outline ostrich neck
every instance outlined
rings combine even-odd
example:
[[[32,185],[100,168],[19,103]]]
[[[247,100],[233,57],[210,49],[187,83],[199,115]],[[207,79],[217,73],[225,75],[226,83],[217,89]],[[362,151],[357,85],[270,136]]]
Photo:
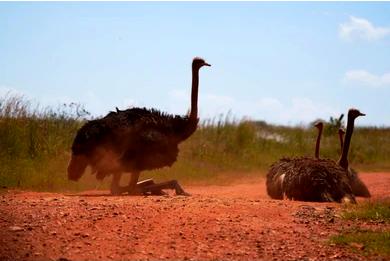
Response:
[[[180,134],[176,137],[178,138],[178,142],[185,140],[194,133],[197,127],[198,121],[198,96],[199,74],[199,69],[196,69],[192,68],[192,81],[191,102],[191,107],[189,117],[186,121],[185,126],[181,125],[185,128],[180,130]]]
[[[346,132],[341,156],[338,162],[338,163],[342,168],[347,169],[348,169],[348,155],[350,144],[351,139],[354,127],[354,119],[349,117],[348,119]]]
[[[315,154],[315,158],[319,159],[317,158],[319,158],[319,154],[320,144],[322,132],[322,128],[319,128],[317,139],[316,143]]]
[[[190,119],[193,120],[197,120],[198,116],[198,94],[199,76],[199,69],[196,69],[192,68],[192,87],[191,100],[191,104]]]
[[[344,134],[340,132],[339,134],[340,146],[341,150],[340,148],[340,153],[342,153],[343,149],[343,138]]]

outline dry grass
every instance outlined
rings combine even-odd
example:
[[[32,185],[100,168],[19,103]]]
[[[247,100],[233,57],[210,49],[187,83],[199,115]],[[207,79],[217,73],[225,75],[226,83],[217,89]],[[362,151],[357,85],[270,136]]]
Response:
[[[144,173],[144,177],[154,177],[161,180],[175,178],[188,183],[224,183],[235,180],[266,172],[271,163],[283,156],[290,156],[313,155],[316,136],[316,129],[309,127],[290,127],[270,125],[262,122],[235,120],[228,114],[218,118],[202,122],[200,127],[191,138],[180,145],[180,154],[178,160],[173,167]],[[0,99],[0,186],[25,188],[39,190],[71,190],[88,189],[100,186],[106,189],[106,184],[99,185],[92,175],[85,174],[79,183],[75,183],[66,180],[66,168],[70,153],[70,147],[77,130],[83,123],[88,114],[79,104],[64,104],[54,109],[34,106],[25,98],[8,95]],[[388,160],[390,153],[390,128],[357,128],[353,138],[350,156],[350,163],[356,170],[390,170],[390,164]],[[340,154],[337,133],[325,135],[322,142],[321,156],[337,159]]]

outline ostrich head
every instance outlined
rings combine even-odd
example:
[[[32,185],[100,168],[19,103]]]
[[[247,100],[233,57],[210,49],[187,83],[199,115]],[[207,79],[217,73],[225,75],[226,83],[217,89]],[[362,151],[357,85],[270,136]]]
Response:
[[[365,114],[360,112],[358,109],[352,108],[351,109],[350,108],[348,112],[348,116],[350,119],[354,119],[360,116],[365,116]]]
[[[319,129],[322,129],[323,127],[323,122],[321,121],[319,121],[315,123],[314,126],[315,127]]]
[[[206,66],[212,66],[206,62],[205,61],[204,59],[197,57],[196,56],[193,60],[192,64],[192,68],[196,70],[199,70],[201,67]]]

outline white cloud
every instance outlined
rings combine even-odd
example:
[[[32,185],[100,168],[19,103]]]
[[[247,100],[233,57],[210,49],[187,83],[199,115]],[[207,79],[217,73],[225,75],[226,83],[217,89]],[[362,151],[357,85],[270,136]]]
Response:
[[[269,122],[283,124],[308,123],[318,118],[328,119],[331,116],[339,114],[339,111],[335,108],[321,102],[315,102],[310,99],[302,97],[293,97],[289,102],[283,103],[276,99],[272,98],[264,98],[260,100],[257,104],[258,117],[259,117]]]
[[[379,40],[389,35],[390,35],[390,27],[378,27],[374,26],[371,22],[365,19],[352,16],[350,16],[348,22],[339,25],[339,35],[342,39],[351,41],[352,40],[363,40],[372,41]]]
[[[274,98],[267,97],[265,98],[261,98],[257,103],[257,104],[262,110],[266,110],[273,111],[278,110],[278,111],[283,109],[283,104],[278,100]]]
[[[199,96],[199,100],[198,105],[199,109],[199,113],[202,118],[211,118],[217,115],[223,113],[227,113],[231,109],[235,107],[235,101],[232,97],[224,95],[218,95],[210,93],[200,93]],[[170,101],[167,110],[172,113],[183,114],[190,109],[190,93],[183,89],[174,89],[169,92]]]
[[[182,89],[174,89],[169,92],[169,96],[176,99],[186,100],[189,99],[188,95],[186,90]]]
[[[121,104],[121,108],[125,109],[133,107],[142,107],[138,102],[133,99],[129,98],[125,98],[122,102]]]
[[[212,93],[202,93],[199,97],[199,114],[202,120],[217,117],[222,114],[225,115],[230,111],[235,119],[249,118],[255,120],[264,120],[270,123],[287,124],[308,123],[318,118],[322,118],[326,119],[339,114],[338,110],[323,103],[313,101],[307,98],[298,97],[294,97],[285,102],[273,97],[263,97],[259,99],[248,99],[242,100],[226,95],[220,95]],[[120,104],[116,103],[112,104],[98,96],[93,90],[87,90],[77,98],[65,96],[45,96],[40,98],[40,102],[44,105],[54,106],[58,104],[67,103],[78,101],[86,106],[84,107],[95,116],[101,115],[105,115],[108,111],[113,110],[117,105],[119,109],[125,109],[131,106],[143,107],[146,104],[141,104],[130,98],[124,97]],[[184,90],[176,89],[169,92],[169,99],[167,105],[161,104],[156,108],[175,114],[185,114],[190,107],[190,93]],[[23,95],[23,93],[13,88],[4,86],[0,86],[0,95],[5,94],[9,92]],[[33,98],[28,95],[28,99]]]
[[[350,70],[345,73],[343,80],[344,83],[349,84],[353,84],[361,86],[370,87],[390,87],[390,72],[386,73],[382,75],[376,75],[371,73],[364,70]]]
[[[206,102],[209,102],[214,104],[218,106],[228,106],[233,104],[234,103],[234,99],[232,97],[228,96],[222,95],[206,94],[205,97]]]
[[[232,97],[224,95],[219,95],[208,93],[201,97],[200,100],[199,109],[199,113],[202,118],[210,118],[219,117],[221,114],[225,115],[231,111],[235,112],[235,110],[237,110],[238,105],[238,101],[237,101]]]
[[[316,119],[320,118],[327,119],[331,116],[339,116],[340,110],[323,102],[314,101],[310,99],[302,97],[293,97],[286,101],[282,101],[274,97],[263,97],[259,99],[239,99],[235,97],[224,95],[220,95],[212,93],[203,93],[199,95],[199,114],[202,119],[211,119],[222,114],[226,115],[230,110],[233,117],[237,119],[247,118],[255,120],[264,120],[270,123],[285,124],[290,124],[309,123]],[[170,96],[168,111],[171,113],[184,114],[190,107],[190,101],[189,94],[179,89],[170,91]]]

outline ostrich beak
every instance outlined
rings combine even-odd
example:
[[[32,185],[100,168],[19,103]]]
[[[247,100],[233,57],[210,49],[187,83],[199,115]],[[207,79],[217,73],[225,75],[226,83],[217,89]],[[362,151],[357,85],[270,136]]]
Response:
[[[366,116],[366,114],[360,112],[359,115],[360,116]]]
[[[203,65],[206,66],[211,66],[211,65],[205,62]]]

